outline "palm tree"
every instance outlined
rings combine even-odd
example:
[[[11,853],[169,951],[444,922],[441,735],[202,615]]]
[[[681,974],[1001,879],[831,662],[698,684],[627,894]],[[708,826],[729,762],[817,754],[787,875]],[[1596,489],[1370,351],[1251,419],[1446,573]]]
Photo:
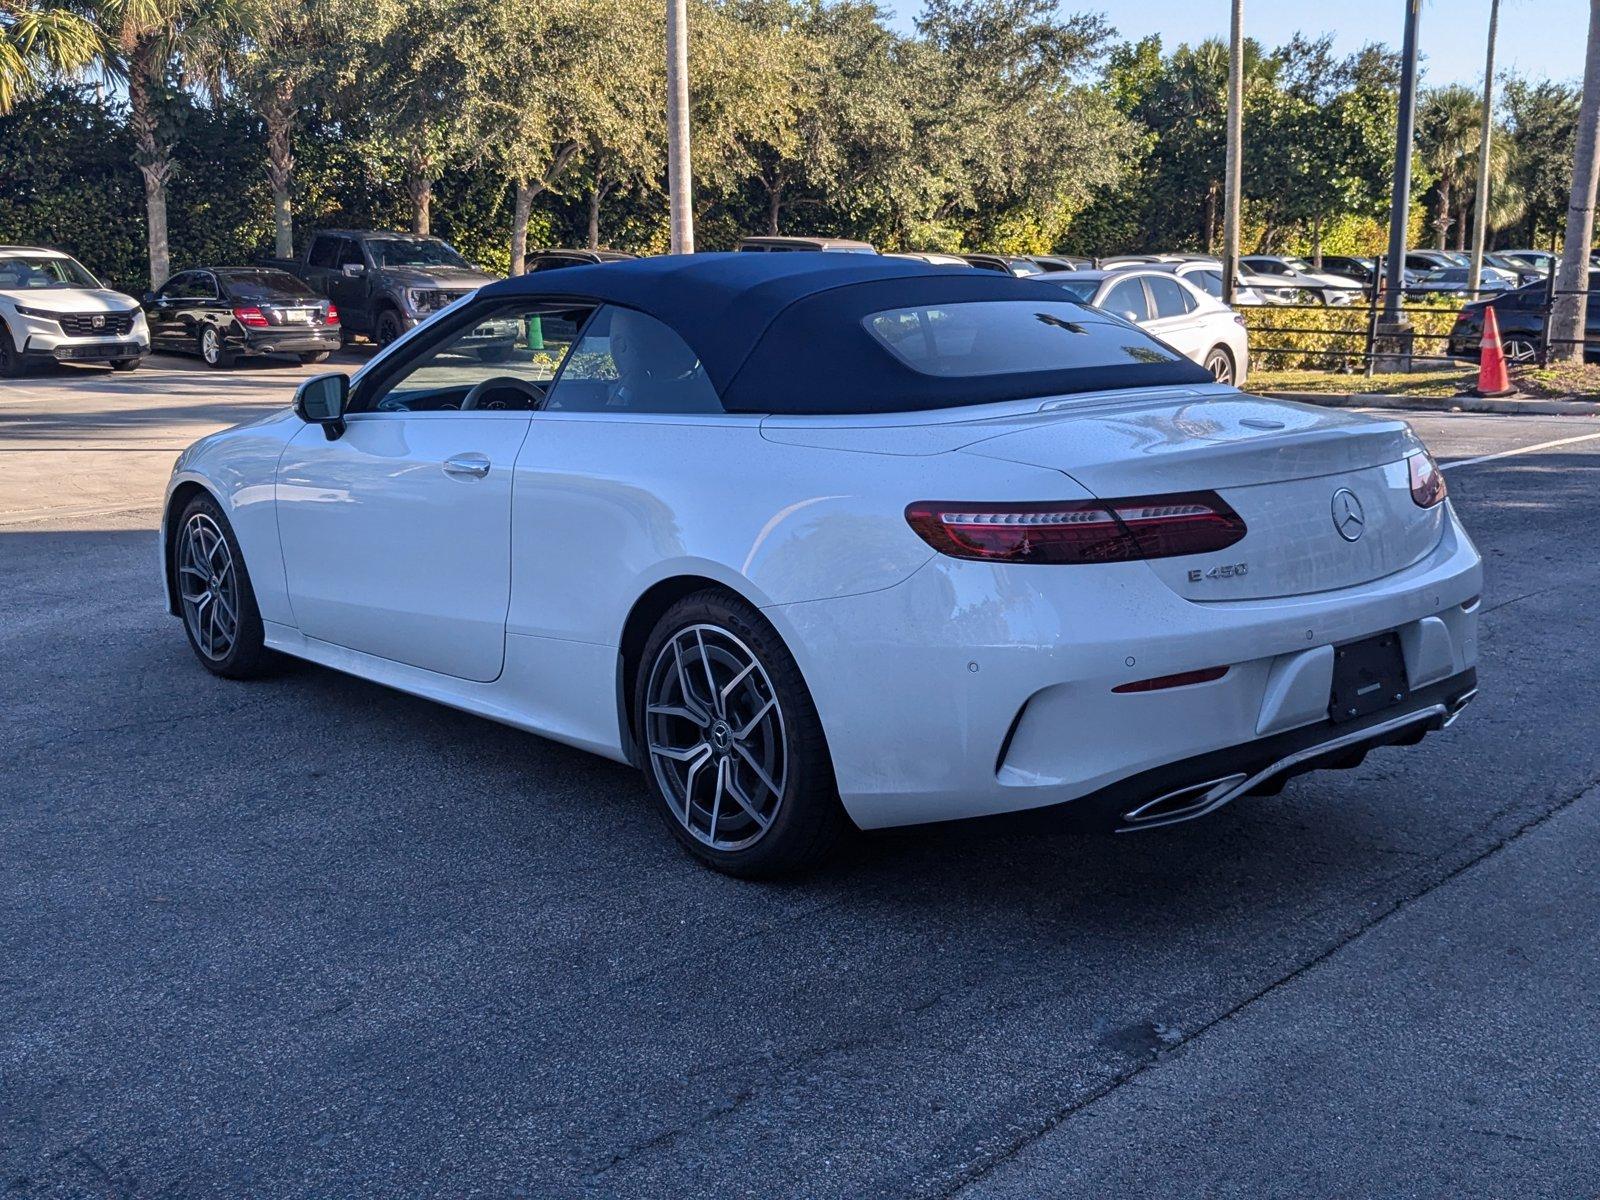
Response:
[[[1589,254],[1592,248],[1597,192],[1600,188],[1600,0],[1592,0],[1584,80],[1575,149],[1572,186],[1567,217],[1566,238],[1556,280],[1557,295],[1552,316],[1550,352],[1557,359],[1581,362],[1586,348],[1583,342],[1588,301]]]
[[[52,78],[74,76],[89,67],[101,56],[104,45],[99,28],[92,19],[61,5],[38,5],[29,0],[0,0],[0,116],[10,111],[19,100],[34,93],[42,83]]]
[[[199,82],[213,60],[202,48],[213,45],[242,19],[239,0],[102,0],[97,14],[109,46],[108,66],[127,83],[130,127],[135,142],[135,160],[144,182],[147,214],[147,236],[151,289],[157,288],[171,275],[167,219],[167,188],[174,170],[172,117],[178,84]]]
[[[1435,178],[1436,217],[1436,248],[1443,250],[1446,245],[1446,231],[1454,220],[1453,198],[1464,197],[1471,187],[1476,167],[1477,149],[1481,139],[1481,100],[1471,89],[1460,84],[1431,90],[1424,96],[1418,118],[1419,157],[1422,164]],[[1463,227],[1458,233],[1463,245],[1465,231]]]

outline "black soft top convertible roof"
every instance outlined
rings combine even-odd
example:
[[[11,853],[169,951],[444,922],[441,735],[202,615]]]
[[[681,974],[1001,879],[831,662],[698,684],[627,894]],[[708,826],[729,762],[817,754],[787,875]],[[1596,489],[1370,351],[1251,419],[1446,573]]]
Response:
[[[941,268],[913,260],[873,256],[799,252],[780,254],[708,254],[656,257],[514,277],[482,288],[482,298],[596,300],[635,309],[667,323],[694,350],[728,411],[801,414],[912,411],[1114,388],[1212,382],[1210,373],[1185,360],[961,377],[932,376],[912,369],[869,333],[864,322],[869,314],[894,309],[978,301],[1009,300],[1061,303],[1070,299],[1059,286],[964,268]],[[1146,337],[1130,327],[1130,338]]]

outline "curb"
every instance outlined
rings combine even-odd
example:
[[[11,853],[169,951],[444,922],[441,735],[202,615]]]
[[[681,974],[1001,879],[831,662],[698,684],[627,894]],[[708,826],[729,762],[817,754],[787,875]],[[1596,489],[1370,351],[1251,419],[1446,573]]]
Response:
[[[1405,396],[1382,394],[1263,391],[1257,394],[1272,398],[1330,407],[1352,407],[1475,414],[1542,416],[1583,416],[1600,417],[1600,401],[1508,397],[1502,398],[1481,398],[1469,396]]]

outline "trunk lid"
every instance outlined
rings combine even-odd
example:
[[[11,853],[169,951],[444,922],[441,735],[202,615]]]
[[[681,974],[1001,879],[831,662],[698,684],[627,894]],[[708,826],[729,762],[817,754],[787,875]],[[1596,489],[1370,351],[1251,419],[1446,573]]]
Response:
[[[1148,566],[1176,593],[1195,601],[1260,599],[1325,591],[1367,583],[1413,565],[1433,549],[1442,533],[1444,506],[1422,509],[1412,501],[1406,457],[1422,447],[1405,423],[1234,394],[1105,411],[1064,409],[1043,413],[1034,425],[971,443],[962,452],[1063,471],[1096,496],[1107,498],[1206,490],[1218,492],[1245,521],[1246,538],[1218,553],[1152,560]]]

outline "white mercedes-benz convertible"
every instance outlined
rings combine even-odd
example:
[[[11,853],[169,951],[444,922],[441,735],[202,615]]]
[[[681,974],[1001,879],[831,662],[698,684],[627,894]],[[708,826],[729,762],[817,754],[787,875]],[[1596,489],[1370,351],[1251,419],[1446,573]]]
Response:
[[[539,273],[487,286],[414,330],[355,373],[306,380],[290,410],[199,440],[176,461],[162,518],[162,569],[169,605],[207,669],[240,679],[265,669],[273,651],[298,656],[640,766],[671,831],[704,862],[735,874],[767,874],[815,861],[842,831],[1006,814],[1130,832],[1188,820],[1312,768],[1353,766],[1372,747],[1411,744],[1450,723],[1474,695],[1481,560],[1455,516],[1439,469],[1404,422],[1244,396],[1135,327],[1042,283],[888,258],[816,254],[668,257]]]

